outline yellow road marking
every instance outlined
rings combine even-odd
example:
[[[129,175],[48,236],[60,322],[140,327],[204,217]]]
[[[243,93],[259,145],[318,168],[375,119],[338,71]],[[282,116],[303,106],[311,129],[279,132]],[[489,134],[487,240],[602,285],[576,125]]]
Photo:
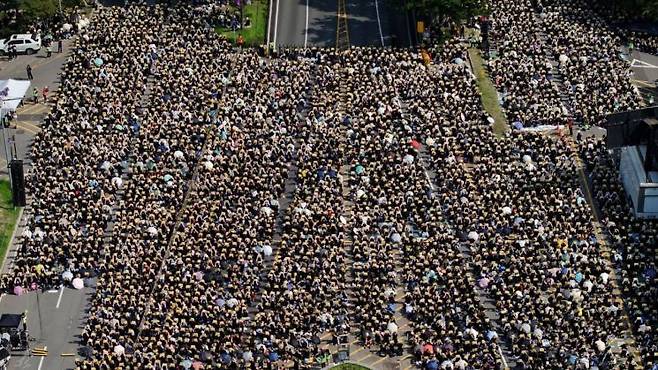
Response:
[[[349,354],[352,356],[355,355],[355,354],[360,352],[364,350],[364,347],[361,347],[359,348],[355,351]]]
[[[632,79],[631,81],[644,86],[652,88],[656,86],[652,84],[647,81],[641,80]]]
[[[25,122],[17,122],[16,124],[16,128],[19,129],[23,129],[21,130],[27,131],[31,133],[36,134],[41,130],[38,126],[32,126],[33,128],[28,127],[30,126],[25,125]]]
[[[28,106],[23,106],[24,108],[18,111],[18,115],[33,114],[37,114],[46,112],[51,108],[45,104],[41,103],[37,103],[39,104],[32,104]]]
[[[366,363],[366,359],[367,359],[372,356],[373,357],[378,358],[378,356],[372,353],[368,352],[366,356],[356,359],[354,359],[358,362]]]
[[[371,364],[368,365],[370,366],[374,366],[384,361],[388,357],[382,357],[378,359],[378,360]]]

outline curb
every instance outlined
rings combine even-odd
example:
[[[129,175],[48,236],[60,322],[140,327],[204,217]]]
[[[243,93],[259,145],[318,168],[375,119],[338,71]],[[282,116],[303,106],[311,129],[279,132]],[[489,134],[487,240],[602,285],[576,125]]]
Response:
[[[4,256],[3,257],[3,261],[0,267],[0,273],[4,272],[10,252],[15,249],[14,243],[15,239],[16,233],[21,223],[23,216],[24,211],[24,207],[20,207],[17,219],[9,242],[8,247]]]

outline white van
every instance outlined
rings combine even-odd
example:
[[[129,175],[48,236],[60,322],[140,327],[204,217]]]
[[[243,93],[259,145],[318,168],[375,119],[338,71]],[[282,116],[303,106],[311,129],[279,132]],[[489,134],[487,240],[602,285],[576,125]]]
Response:
[[[38,35],[24,34],[14,34],[8,39],[4,39],[0,40],[0,55],[5,55],[9,53],[9,49],[11,45],[15,45],[17,53],[35,54],[41,47],[41,40]]]

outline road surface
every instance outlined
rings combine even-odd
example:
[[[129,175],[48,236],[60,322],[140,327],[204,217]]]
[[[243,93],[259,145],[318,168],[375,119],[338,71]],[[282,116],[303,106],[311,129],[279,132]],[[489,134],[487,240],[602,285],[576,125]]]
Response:
[[[267,41],[280,47],[292,46],[299,47],[334,47],[336,44],[338,1],[316,0],[273,0],[270,7]],[[348,29],[351,46],[396,46],[405,47],[411,45],[412,29],[410,22],[405,12],[391,5],[391,0],[346,0],[346,10],[348,18]]]
[[[59,74],[68,55],[72,40],[66,40],[64,44],[63,53],[55,53],[49,58],[45,58],[45,49],[34,55],[19,55],[17,59],[10,61],[5,57],[0,59],[0,80],[7,79],[27,79],[26,68],[28,64],[32,67],[34,79],[27,95],[30,99],[32,95],[32,89],[36,87],[40,91],[44,86],[48,86],[50,91],[49,96],[53,98],[59,86]],[[17,114],[18,119],[14,121],[11,128],[4,130],[8,137],[15,139],[18,158],[25,160],[25,164],[29,167],[30,163],[28,158],[33,136],[40,130],[40,123],[50,107],[42,101],[38,104],[24,101],[22,106],[18,109]],[[7,162],[4,146],[0,150],[0,176],[7,176]],[[0,135],[0,146],[2,143]]]
[[[9,369],[23,370],[72,369],[77,353],[77,336],[81,333],[83,326],[84,311],[93,292],[93,288],[86,288],[79,291],[67,288],[61,288],[51,292],[31,292],[21,296],[5,295],[0,298],[0,313],[21,313],[27,311],[29,334],[35,340],[30,343],[31,348],[46,348],[49,354],[43,357],[31,356],[29,352],[21,353],[12,353]],[[49,86],[51,101],[59,86],[59,75],[68,55],[72,41],[65,41],[63,54],[54,53],[50,58],[46,58],[43,51],[31,56],[19,55],[17,59],[10,61],[5,58],[0,58],[0,79],[26,79],[26,65],[31,64],[34,78],[28,96],[32,97],[31,91],[34,86],[40,90],[45,86]],[[18,158],[25,160],[27,172],[30,166],[29,151],[34,136],[40,129],[40,122],[50,109],[50,104],[25,102],[17,111],[17,120],[13,121],[12,127],[5,130],[7,136],[15,139]],[[2,267],[2,272],[6,273],[11,271],[18,241],[18,237],[12,244]],[[0,176],[7,176],[5,148],[0,148]],[[16,235],[20,235],[26,218],[30,211],[29,202],[18,225]],[[71,354],[74,356],[60,356],[63,354]]]

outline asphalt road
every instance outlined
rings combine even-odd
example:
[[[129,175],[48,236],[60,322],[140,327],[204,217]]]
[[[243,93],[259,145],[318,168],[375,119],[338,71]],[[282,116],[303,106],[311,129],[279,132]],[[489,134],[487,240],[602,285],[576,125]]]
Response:
[[[0,79],[27,79],[26,68],[28,64],[32,67],[34,79],[27,95],[30,99],[32,95],[32,89],[36,87],[40,91],[44,86],[48,86],[50,91],[49,96],[51,101],[59,86],[59,74],[69,52],[70,41],[64,41],[64,53],[55,53],[49,58],[45,58],[45,49],[34,55],[19,55],[17,59],[11,61],[6,58],[0,58]],[[24,100],[23,105],[18,109],[17,114],[18,119],[14,121],[12,127],[5,130],[7,137],[14,140],[16,144],[17,158],[25,160],[26,165],[30,165],[28,158],[33,136],[40,130],[40,122],[51,107],[41,101],[38,105]],[[4,146],[0,151],[0,176],[7,176],[7,164]],[[0,135],[0,145],[2,138]]]
[[[631,70],[633,73],[632,77],[633,81],[638,88],[646,103],[650,104],[650,97],[653,96],[654,105],[658,104],[658,89],[655,84],[658,83],[658,56],[637,51],[633,51],[632,55],[628,58],[631,60]]]
[[[337,1],[317,0],[273,0],[269,13],[268,36],[268,41],[280,47],[290,46],[301,47],[334,47],[336,43],[337,23]],[[348,29],[351,46],[411,46],[412,27],[406,13],[391,5],[389,0],[346,0],[346,10],[348,18]]]
[[[30,344],[30,348],[46,348],[48,356],[32,356],[30,350],[22,353],[13,352],[8,368],[18,370],[74,369],[78,346],[77,341],[84,327],[85,310],[88,301],[94,293],[94,288],[85,288],[81,290],[76,290],[69,288],[62,288],[48,292],[31,292],[21,296],[5,295],[0,303],[0,311],[6,313],[19,313],[27,311],[27,325],[30,337],[35,338]]]
[[[29,351],[21,353],[16,352],[12,353],[12,359],[9,364],[9,369],[24,370],[73,369],[77,349],[77,336],[82,332],[84,312],[94,288],[86,288],[79,291],[67,288],[61,288],[52,292],[31,292],[21,296],[5,295],[0,298],[0,313],[21,313],[27,311],[29,335],[34,339],[30,344],[31,348],[46,348],[49,354],[43,357],[31,356]],[[55,53],[49,58],[45,58],[45,50],[32,56],[20,55],[16,60],[10,61],[5,58],[0,58],[0,79],[26,79],[26,65],[31,64],[34,78],[28,96],[32,97],[31,90],[34,86],[40,90],[46,85],[50,88],[50,102],[56,94],[59,84],[59,75],[68,54],[71,41],[65,41],[62,54]],[[12,127],[5,130],[6,135],[15,140],[18,158],[25,160],[27,172],[30,166],[29,151],[34,136],[40,129],[40,122],[50,109],[50,104],[25,102],[17,111],[18,120],[13,121]],[[11,271],[18,240],[14,240],[1,270],[6,273]],[[0,176],[7,176],[5,148],[0,148]],[[26,217],[30,211],[29,200],[15,234],[20,236]],[[62,356],[62,354],[73,354],[73,356]]]

